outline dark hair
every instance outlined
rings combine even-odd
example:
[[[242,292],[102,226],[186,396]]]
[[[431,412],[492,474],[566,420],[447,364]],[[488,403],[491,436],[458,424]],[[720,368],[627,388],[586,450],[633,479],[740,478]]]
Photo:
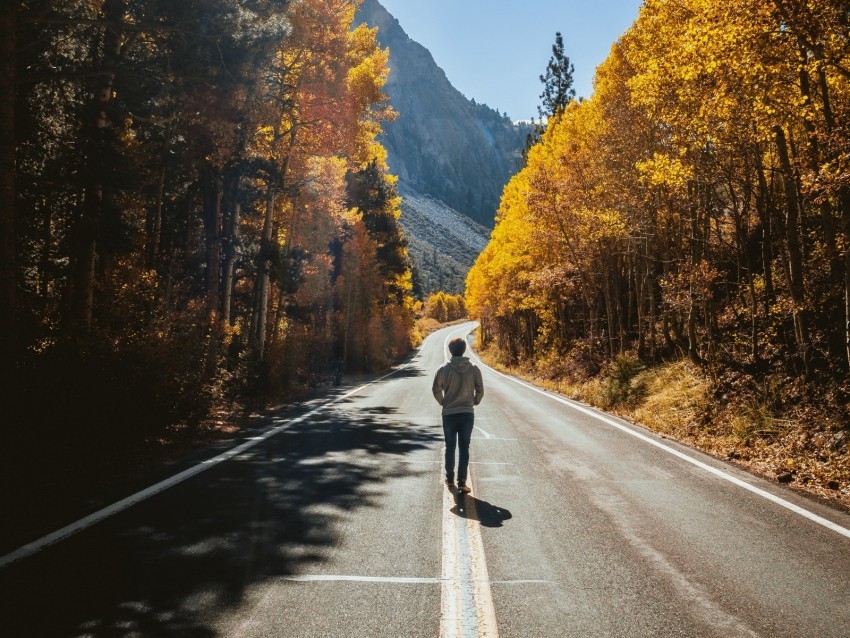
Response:
[[[463,339],[459,338],[455,338],[449,342],[448,346],[450,353],[454,356],[462,356],[465,351],[466,347],[466,343]]]

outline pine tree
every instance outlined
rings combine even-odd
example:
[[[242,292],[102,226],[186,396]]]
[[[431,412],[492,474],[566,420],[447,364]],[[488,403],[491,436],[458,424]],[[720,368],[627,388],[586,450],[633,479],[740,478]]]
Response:
[[[547,66],[545,75],[539,76],[545,88],[540,96],[543,105],[537,108],[542,120],[562,113],[571,99],[575,98],[575,91],[572,87],[574,68],[569,59],[565,54],[563,38],[561,32],[556,32],[555,43],[552,47],[552,56]]]
[[[540,121],[531,120],[531,129],[527,135],[525,147],[522,151],[522,167],[527,163],[529,150],[538,143],[547,126],[548,119],[563,112],[566,107],[575,96],[575,91],[572,87],[574,67],[564,52],[563,38],[561,32],[556,32],[555,43],[552,47],[552,55],[547,66],[545,74],[538,77],[545,87],[540,97],[543,105],[538,106]]]

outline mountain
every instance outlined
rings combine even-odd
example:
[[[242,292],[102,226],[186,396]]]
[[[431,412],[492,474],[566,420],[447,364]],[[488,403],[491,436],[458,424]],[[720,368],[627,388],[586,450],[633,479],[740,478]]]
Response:
[[[397,20],[376,0],[364,0],[358,14],[359,21],[377,29],[380,45],[390,50],[388,82],[385,89],[398,115],[395,121],[385,125],[382,140],[388,152],[390,170],[399,177],[399,189],[405,200],[401,222],[410,241],[415,265],[426,270],[417,274],[425,293],[440,288],[455,292],[463,291],[466,273],[487,241],[504,185],[519,168],[522,152],[530,124],[516,124],[489,106],[468,99],[453,86],[426,48],[409,38]],[[442,221],[434,223],[443,229],[451,218],[458,231],[436,237],[426,221],[438,213]],[[476,223],[466,224],[467,218]]]
[[[475,259],[487,244],[490,230],[435,198],[402,188],[402,214],[400,220],[410,244],[410,250],[419,289],[427,293],[439,290],[456,293],[464,292],[466,276]]]

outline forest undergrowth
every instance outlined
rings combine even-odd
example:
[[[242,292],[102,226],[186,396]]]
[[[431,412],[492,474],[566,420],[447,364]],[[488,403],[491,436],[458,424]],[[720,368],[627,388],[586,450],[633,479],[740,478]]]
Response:
[[[479,353],[489,365],[581,402],[600,408],[772,480],[844,508],[850,508],[850,432],[846,427],[848,420],[848,388],[834,383],[803,383],[799,378],[770,375],[756,377],[727,370],[711,373],[685,359],[678,359],[651,365],[643,362],[633,354],[626,354],[606,363],[583,352],[567,357],[542,357],[533,365],[505,366],[506,357],[493,345]]]

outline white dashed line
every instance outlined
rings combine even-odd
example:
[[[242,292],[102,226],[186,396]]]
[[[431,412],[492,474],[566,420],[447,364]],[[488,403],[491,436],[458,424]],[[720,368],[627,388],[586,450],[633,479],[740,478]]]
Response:
[[[488,432],[476,425],[474,427],[483,434],[486,439],[488,439],[497,438],[492,434]]]

